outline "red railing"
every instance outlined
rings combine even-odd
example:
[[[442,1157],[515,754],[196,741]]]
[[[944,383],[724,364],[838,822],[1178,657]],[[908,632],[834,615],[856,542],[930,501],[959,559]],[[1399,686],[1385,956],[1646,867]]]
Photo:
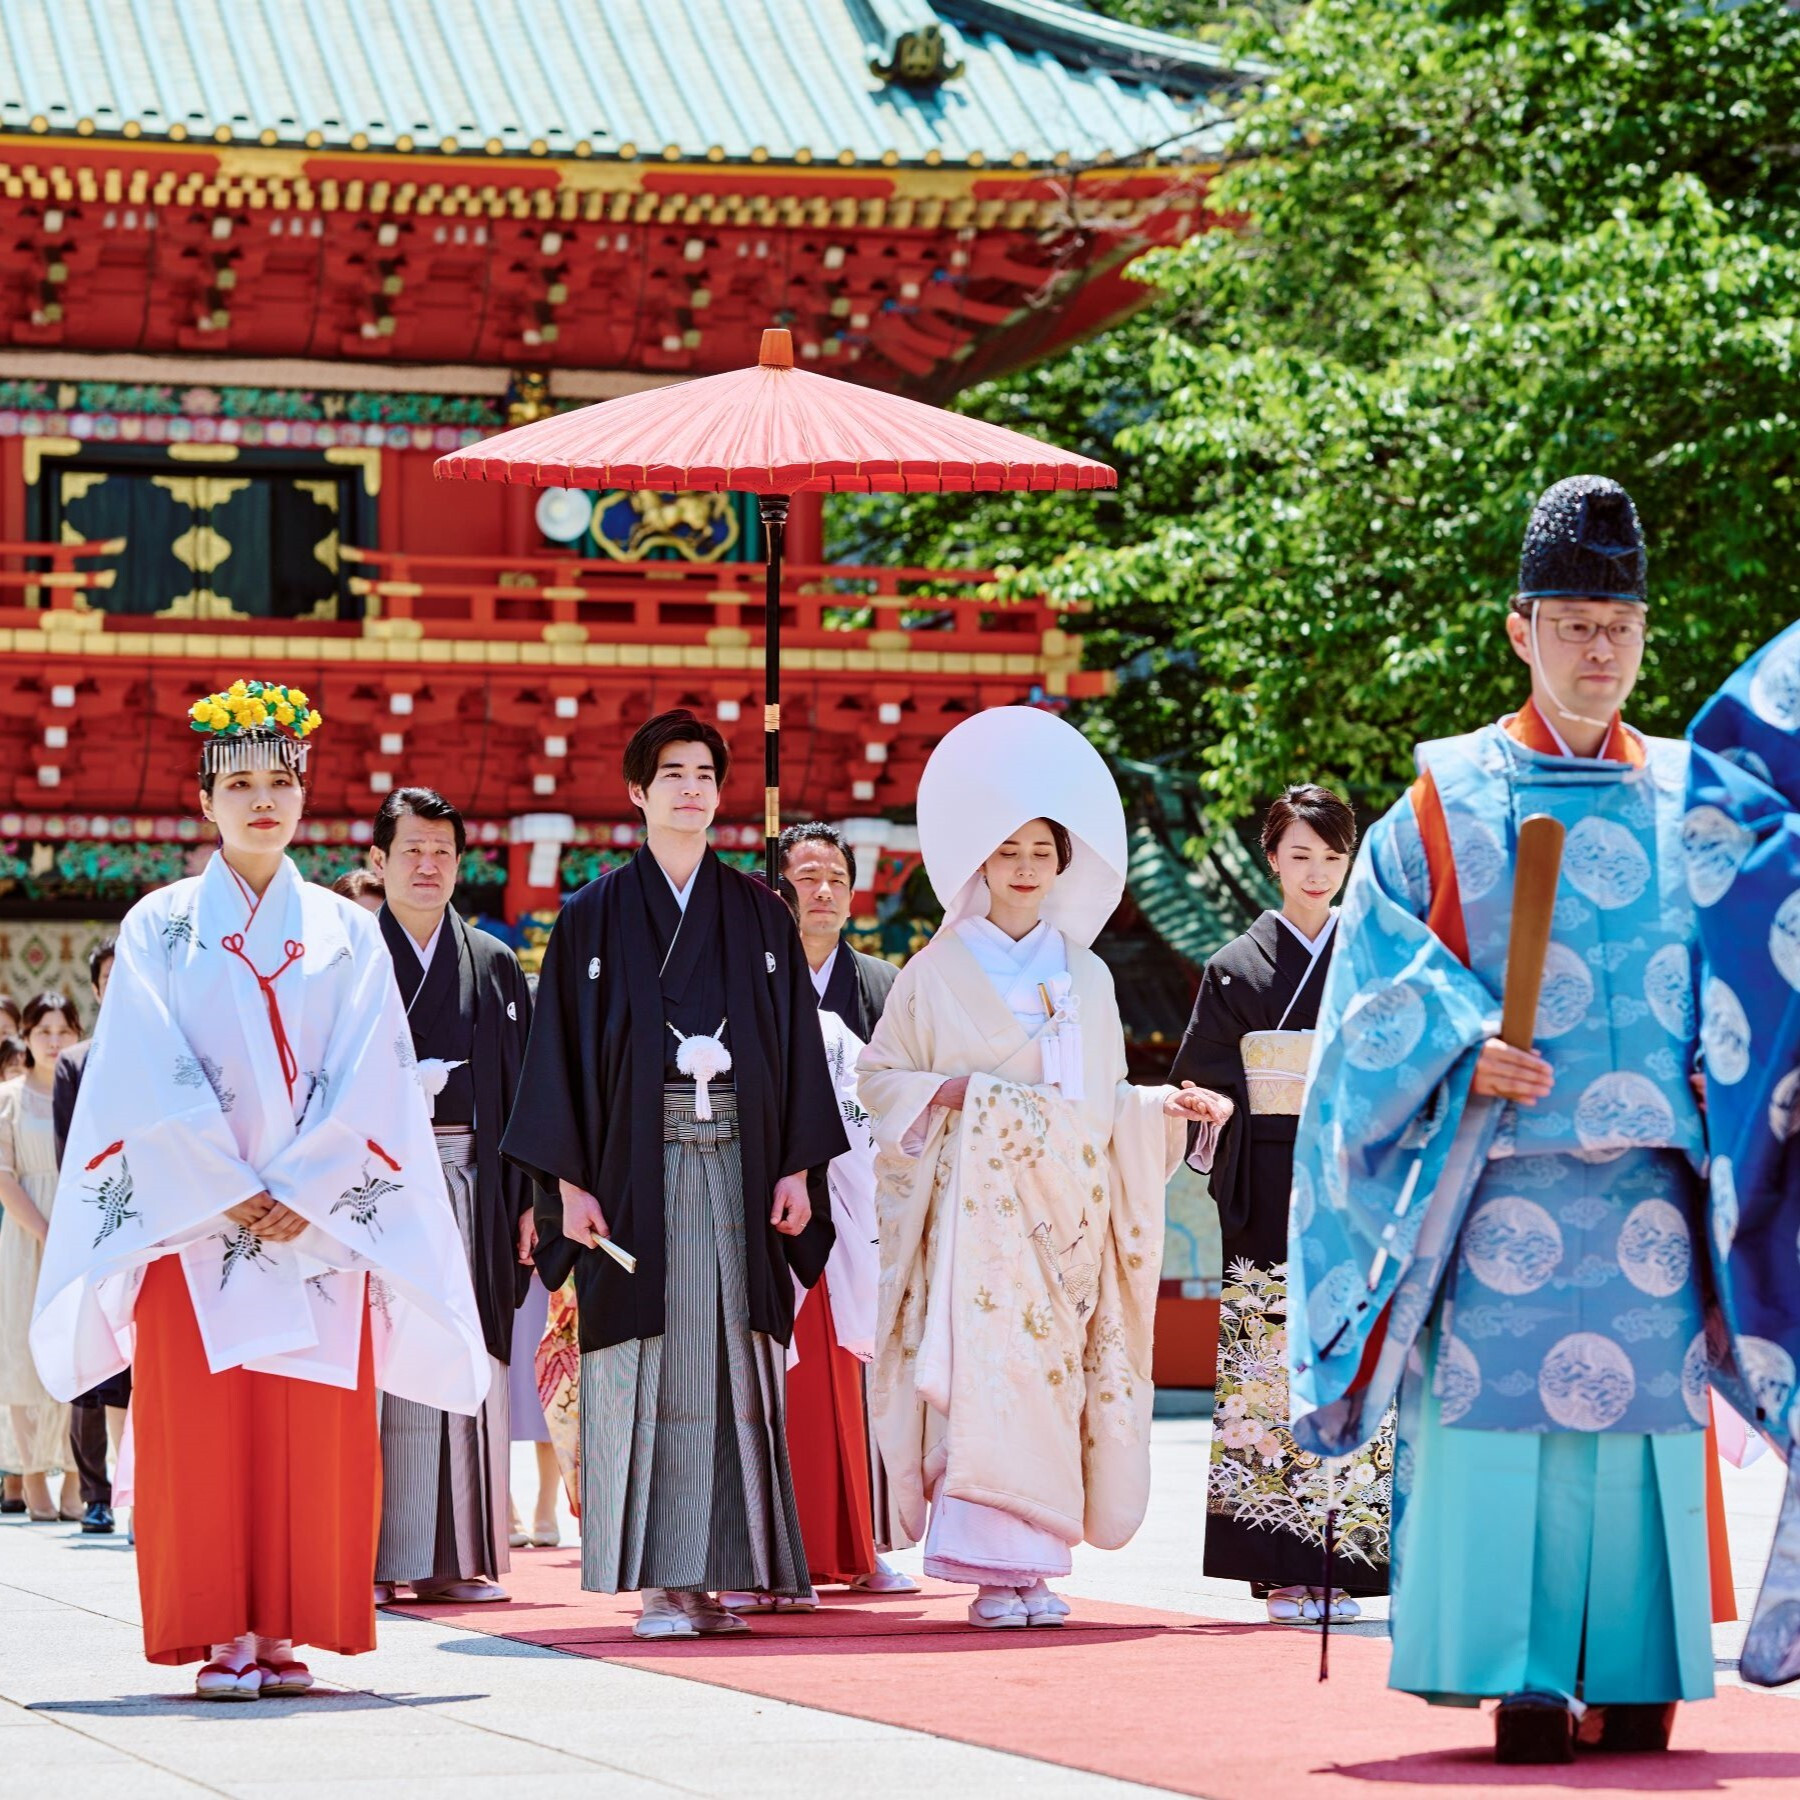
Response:
[[[74,609],[77,592],[108,589],[115,584],[117,571],[113,568],[77,568],[77,559],[119,555],[127,545],[124,538],[66,543],[44,542],[0,542],[0,592],[24,590],[26,606],[34,603],[33,589],[47,590],[50,607],[59,610]],[[10,566],[16,561],[47,561],[50,567],[33,569]]]
[[[539,638],[547,626],[578,626],[614,642],[700,640],[710,631],[736,628],[760,634],[765,575],[761,565],[624,562],[563,556],[477,556],[344,547],[340,555],[371,573],[351,577],[352,591],[365,598],[373,617],[416,620],[431,637]],[[1057,623],[1057,610],[1042,602],[1001,601],[982,589],[995,578],[992,571],[877,566],[788,564],[783,571],[783,639],[796,647],[850,646],[872,633],[902,633],[947,648],[1005,649],[999,638],[1022,648]]]

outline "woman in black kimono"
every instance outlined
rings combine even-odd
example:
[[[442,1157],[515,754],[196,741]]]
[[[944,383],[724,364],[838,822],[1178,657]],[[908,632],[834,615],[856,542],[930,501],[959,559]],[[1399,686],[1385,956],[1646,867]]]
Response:
[[[1285,1319],[1288,1214],[1295,1138],[1312,1038],[1330,959],[1336,917],[1332,904],[1347,875],[1356,837],[1355,817],[1342,798],[1316,785],[1290,787],[1266,815],[1261,844],[1282,891],[1282,902],[1209,960],[1171,1076],[1229,1094],[1235,1107],[1213,1150],[1209,1185],[1222,1221],[1224,1275],[1204,1558],[1208,1576],[1248,1581],[1278,1622],[1316,1622],[1325,1605],[1323,1526],[1328,1478],[1335,1501],[1331,1599],[1333,1620],[1358,1616],[1352,1596],[1386,1593],[1392,1458],[1392,1424],[1366,1450],[1329,1468],[1298,1449],[1288,1428]]]

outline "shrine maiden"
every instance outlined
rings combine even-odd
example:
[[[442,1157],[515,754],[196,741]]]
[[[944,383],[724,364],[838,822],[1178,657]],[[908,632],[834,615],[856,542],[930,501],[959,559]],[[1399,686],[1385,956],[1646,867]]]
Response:
[[[1111,975],[1088,947],[1123,892],[1126,834],[1122,805],[1104,762],[1080,734],[1044,711],[1008,706],[964,720],[934,750],[921,782],[917,815],[926,869],[946,910],[943,928],[901,973],[859,1067],[858,1096],[875,1123],[881,1271],[874,1388],[878,1438],[906,1530],[925,1539],[926,1573],[978,1586],[968,1619],[983,1629],[1061,1624],[1069,1609],[1046,1582],[1069,1571],[1072,1544],[1121,1545],[1137,1530],[1148,1498],[1152,1328],[1163,1238],[1165,1185],[1185,1146],[1187,1120],[1222,1121],[1230,1105],[1204,1090],[1130,1087]]]
[[[200,803],[223,845],[201,874],[150,893],[129,912],[71,1126],[37,1297],[31,1344],[49,1390],[68,1398],[133,1365],[137,1549],[147,1656],[155,1663],[204,1662],[196,1689],[203,1698],[250,1699],[309,1687],[295,1644],[350,1654],[374,1648],[373,1572],[380,1494],[375,1388],[459,1414],[477,1409],[490,1379],[487,1351],[387,949],[372,915],[303,878],[285,853],[301,820],[309,736],[320,720],[301,693],[278,683],[240,682],[195,704],[190,722],[201,738]]]

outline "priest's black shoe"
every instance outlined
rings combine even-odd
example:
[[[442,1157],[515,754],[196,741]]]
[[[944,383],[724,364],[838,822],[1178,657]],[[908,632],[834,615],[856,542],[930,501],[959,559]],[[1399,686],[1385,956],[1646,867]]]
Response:
[[[1495,1759],[1497,1764],[1546,1764],[1569,1763],[1573,1758],[1575,1719],[1561,1696],[1529,1692],[1509,1696],[1500,1703],[1495,1715]]]
[[[110,1507],[100,1502],[96,1502],[87,1507],[81,1518],[81,1530],[83,1534],[98,1535],[109,1535],[115,1531],[114,1516]]]
[[[1590,1708],[1583,1718],[1577,1734],[1580,1747],[1608,1753],[1650,1753],[1667,1751],[1677,1707],[1675,1702],[1663,1703],[1615,1704]]]

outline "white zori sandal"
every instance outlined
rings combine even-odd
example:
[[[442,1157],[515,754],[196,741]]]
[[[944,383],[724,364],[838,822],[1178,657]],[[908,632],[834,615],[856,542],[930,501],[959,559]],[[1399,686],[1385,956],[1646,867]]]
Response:
[[[888,1565],[884,1558],[877,1556],[875,1570],[854,1579],[849,1585],[855,1591],[879,1595],[912,1594],[919,1592],[919,1583],[912,1578]]]
[[[1013,1588],[983,1585],[968,1608],[968,1622],[975,1627],[985,1629],[1025,1628],[1030,1622],[1028,1611],[1018,1592]]]
[[[1018,1597],[1027,1614],[1027,1622],[1030,1627],[1061,1627],[1071,1610],[1067,1602],[1049,1588],[1041,1576],[1031,1587],[1018,1590]]]
[[[1266,1596],[1267,1615],[1271,1622],[1288,1623],[1304,1623],[1318,1618],[1318,1610],[1315,1603],[1309,1613],[1310,1590],[1303,1585],[1275,1589]]]
[[[308,1667],[294,1657],[292,1640],[276,1639],[258,1635],[256,1639],[258,1666],[262,1674],[261,1697],[292,1697],[311,1691],[314,1679]]]
[[[640,1615],[632,1626],[632,1637],[639,1639],[691,1639],[699,1635],[696,1624],[682,1604],[679,1596],[663,1588],[648,1587],[642,1590]]]
[[[258,1700],[263,1690],[264,1675],[256,1657],[256,1642],[253,1634],[246,1634],[239,1639],[211,1646],[211,1658],[197,1673],[195,1684],[196,1698],[209,1701],[236,1702]]]

